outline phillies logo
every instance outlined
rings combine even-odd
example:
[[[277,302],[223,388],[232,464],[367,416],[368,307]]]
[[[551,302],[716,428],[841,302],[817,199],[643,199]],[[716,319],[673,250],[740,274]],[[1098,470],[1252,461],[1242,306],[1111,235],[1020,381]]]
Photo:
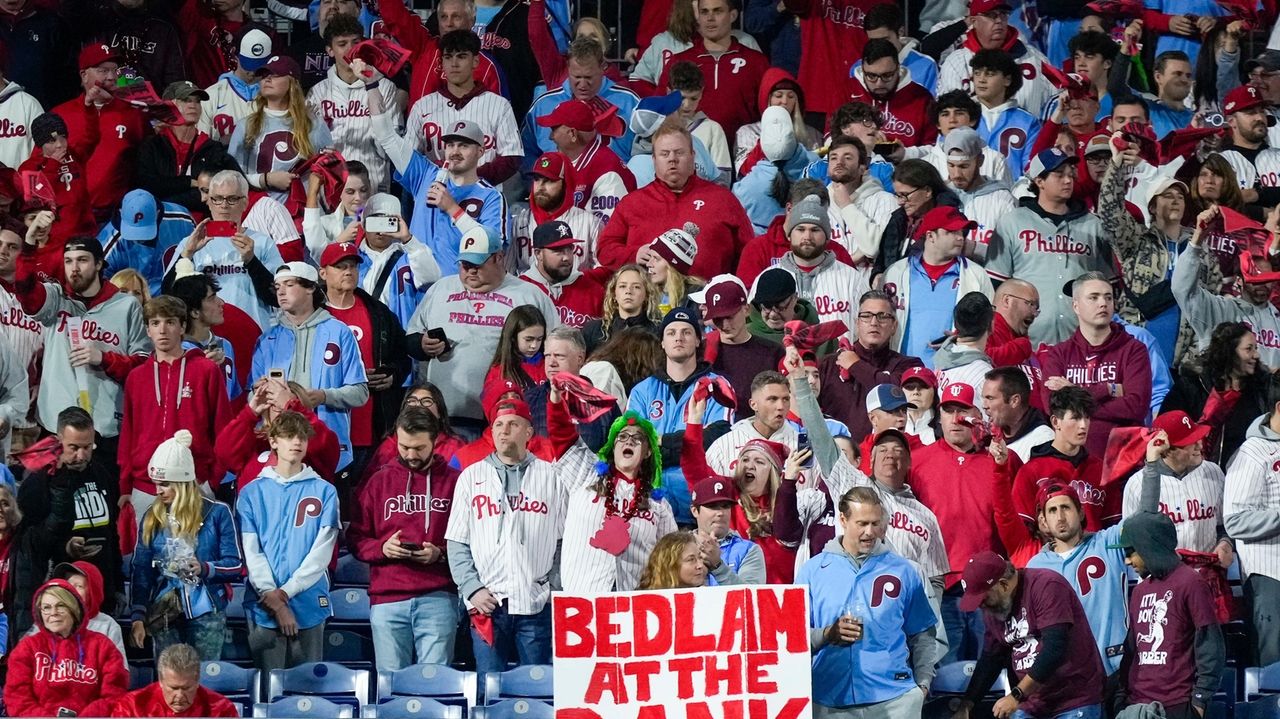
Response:
[[[298,528],[302,527],[308,518],[319,518],[322,512],[322,504],[319,498],[315,497],[306,497],[298,502],[295,513],[294,522],[294,527]]]
[[[1088,595],[1092,589],[1093,582],[1105,576],[1107,569],[1105,562],[1099,557],[1091,556],[1082,561],[1076,572],[1076,578],[1082,596]]]
[[[9,138],[22,137],[27,134],[27,127],[22,124],[14,122],[7,118],[5,118],[0,121],[0,138]]]
[[[459,206],[469,215],[478,220],[484,205],[483,200],[476,198],[468,198],[458,202]]]
[[[739,74],[740,70],[748,63],[744,58],[734,58],[730,61],[731,65],[731,74]]]
[[[396,290],[399,295],[416,286],[413,281],[412,271],[411,267],[407,265],[403,265],[395,271],[396,285]]]
[[[649,417],[654,420],[660,419],[664,414],[664,403],[660,400],[653,400],[650,405],[649,413]]]
[[[328,365],[333,366],[337,365],[341,360],[341,350],[338,344],[331,342],[326,344],[323,357],[323,361]]]
[[[146,215],[142,212],[136,212],[133,217],[133,224],[141,223]]]
[[[700,211],[705,204],[705,201],[701,200],[694,200],[693,203],[695,211]]]
[[[878,607],[887,599],[895,599],[899,597],[901,592],[901,584],[899,579],[891,575],[881,575],[876,578],[873,584],[871,603],[872,608]]]
[[[35,656],[35,682],[72,682],[81,684],[92,685],[96,684],[98,680],[98,673],[96,669],[82,664],[72,657],[64,658],[55,664],[51,656],[42,652],[37,652]]]
[[[360,341],[364,339],[364,333],[363,329],[357,325],[348,325],[348,326],[358,343]]]
[[[118,139],[123,139],[127,131],[127,127],[124,125],[116,125],[115,130],[117,134]]]
[[[212,121],[212,125],[217,135],[222,136],[229,136],[234,133],[235,127],[235,121],[233,117],[227,114],[216,114]]]

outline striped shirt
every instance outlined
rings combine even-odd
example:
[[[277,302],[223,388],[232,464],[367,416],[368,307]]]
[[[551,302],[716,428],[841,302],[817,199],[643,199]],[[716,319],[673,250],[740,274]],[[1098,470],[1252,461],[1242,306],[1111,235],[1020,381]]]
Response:
[[[1178,540],[1178,548],[1201,552],[1211,552],[1217,544],[1222,523],[1224,475],[1219,465],[1206,461],[1180,478],[1173,476],[1170,469],[1162,462],[1157,465],[1160,471],[1160,509],[1174,524]],[[1123,496],[1122,514],[1125,518],[1137,512],[1141,490],[1142,470],[1138,470],[1127,482]]]
[[[444,145],[442,137],[464,121],[469,121],[479,126],[484,135],[483,152],[478,164],[482,166],[492,161],[498,156],[521,157],[524,151],[510,102],[505,98],[492,92],[484,91],[468,99],[460,105],[454,99],[439,92],[433,92],[418,99],[409,110],[406,122],[406,133],[417,150],[428,157],[435,165],[444,166]]]
[[[1236,545],[1243,578],[1255,573],[1280,581],[1280,533],[1274,530],[1274,516],[1280,504],[1280,440],[1267,424],[1270,415],[1264,415],[1250,427],[1247,438],[1233,457],[1227,469],[1223,500],[1224,522]]]

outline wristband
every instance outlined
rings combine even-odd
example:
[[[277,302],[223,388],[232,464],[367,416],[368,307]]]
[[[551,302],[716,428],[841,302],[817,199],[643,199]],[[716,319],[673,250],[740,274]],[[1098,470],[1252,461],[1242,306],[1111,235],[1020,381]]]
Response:
[[[456,222],[459,219],[465,214],[465,210],[459,205],[457,209],[450,214],[452,220]]]

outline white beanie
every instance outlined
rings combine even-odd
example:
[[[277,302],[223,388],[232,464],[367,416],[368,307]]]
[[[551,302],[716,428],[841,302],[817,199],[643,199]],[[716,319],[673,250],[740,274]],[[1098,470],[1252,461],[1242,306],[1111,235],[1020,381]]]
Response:
[[[173,438],[164,441],[155,450],[148,465],[148,476],[152,481],[175,482],[196,482],[194,460],[190,447],[192,443],[192,434],[186,429],[176,432]]]

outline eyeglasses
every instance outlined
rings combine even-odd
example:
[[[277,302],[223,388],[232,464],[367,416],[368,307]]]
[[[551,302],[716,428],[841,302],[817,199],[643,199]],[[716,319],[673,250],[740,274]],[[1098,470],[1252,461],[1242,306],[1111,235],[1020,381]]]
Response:
[[[864,71],[864,77],[868,82],[888,83],[892,82],[898,78],[900,73],[896,71],[885,73],[872,73]]]
[[[761,312],[784,313],[794,306],[796,298],[793,294],[793,296],[780,302],[771,304],[761,304],[760,308]]]
[[[1094,153],[1093,155],[1086,156],[1085,160],[1087,164],[1095,166],[1106,165],[1110,159],[1107,155]]]
[[[1248,77],[1252,80],[1254,80],[1273,77],[1280,74],[1280,71],[1267,71],[1260,68],[1256,68],[1248,73]]]
[[[912,196],[916,193],[921,191],[926,188],[919,187],[905,193],[894,193],[895,197],[901,202],[905,202],[909,201]]]
[[[404,401],[405,406],[426,407],[433,407],[437,405],[433,397],[428,396],[421,398],[407,397]]]
[[[636,433],[619,433],[616,438],[615,443],[630,446],[641,446],[644,442],[643,435]]]
[[[1040,309],[1040,305],[1039,301],[1034,301],[1014,295],[1009,295],[1009,297],[1019,300],[1026,303],[1033,309],[1038,310]]]
[[[69,608],[64,604],[59,603],[55,605],[43,605],[38,609],[42,615],[49,615],[60,614],[69,612]]]
[[[857,316],[860,321],[871,323],[883,324],[895,319],[895,315],[888,313],[884,313],[860,312]]]
[[[226,206],[237,204],[247,198],[244,196],[210,196],[208,199],[209,205]]]
[[[993,21],[1007,20],[1010,16],[1010,12],[1008,10],[1000,9],[997,9],[982,13],[979,16],[987,19]]]

